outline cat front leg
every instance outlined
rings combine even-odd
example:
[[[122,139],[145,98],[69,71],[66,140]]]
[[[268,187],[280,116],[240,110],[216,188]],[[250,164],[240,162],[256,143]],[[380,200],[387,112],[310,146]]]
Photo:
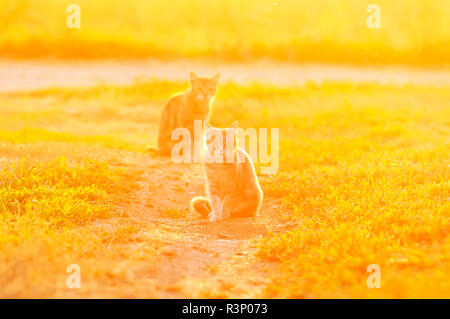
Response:
[[[233,209],[236,204],[236,202],[235,198],[231,195],[226,195],[223,200],[221,204],[221,210],[222,220],[229,219],[231,215],[231,213]]]
[[[215,222],[217,220],[215,215],[213,210],[208,216],[209,223],[210,222]]]
[[[215,196],[211,196],[211,202],[212,210],[208,217],[209,221],[212,222],[217,221],[221,221],[222,219],[222,214],[221,210],[222,202],[220,198],[218,196],[214,195]]]

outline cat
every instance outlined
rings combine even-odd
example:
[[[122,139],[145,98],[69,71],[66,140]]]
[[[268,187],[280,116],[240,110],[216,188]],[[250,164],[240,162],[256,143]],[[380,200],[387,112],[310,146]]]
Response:
[[[205,126],[205,137],[206,147],[204,153],[203,164],[206,180],[208,197],[196,197],[191,200],[191,209],[210,221],[221,221],[229,218],[252,217],[256,215],[263,199],[263,195],[254,166],[248,154],[241,148],[237,147],[237,121],[231,127],[224,129],[215,128],[206,123]],[[218,162],[208,161],[206,157],[209,153],[214,155]],[[212,136],[221,136],[222,138],[218,141]],[[229,141],[234,140],[230,148]]]
[[[209,117],[211,109],[211,102],[216,94],[218,81],[220,74],[216,74],[213,78],[203,78],[199,77],[191,71],[190,76],[190,89],[186,92],[177,94],[171,98],[163,110],[161,115],[158,139],[158,148],[157,153],[162,156],[171,156],[171,150],[177,141],[172,140],[171,136],[174,129],[179,128],[187,128],[191,134],[192,139],[194,136],[194,120],[206,121]],[[194,145],[193,140],[191,145]]]

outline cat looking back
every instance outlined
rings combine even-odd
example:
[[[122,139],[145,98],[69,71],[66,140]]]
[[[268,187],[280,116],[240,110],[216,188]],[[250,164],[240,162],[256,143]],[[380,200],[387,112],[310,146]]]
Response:
[[[171,156],[172,147],[178,142],[171,139],[172,131],[177,128],[187,128],[191,134],[192,139],[194,136],[194,120],[208,121],[211,107],[211,102],[216,93],[218,80],[220,75],[216,74],[213,78],[203,78],[199,77],[191,71],[190,76],[190,89],[185,92],[176,95],[171,98],[163,110],[161,115],[158,140],[158,154],[164,156]]]
[[[254,166],[249,156],[245,151],[237,146],[237,121],[230,128],[222,129],[215,128],[206,123],[205,127],[206,145],[206,152],[213,155],[216,159],[221,157],[220,161],[206,161],[204,157],[204,168],[206,177],[208,197],[197,197],[191,200],[191,208],[210,221],[219,221],[230,218],[243,217],[251,217],[256,215],[262,201],[263,195]],[[218,142],[210,136],[222,135]],[[227,148],[227,141],[235,140],[233,144]],[[227,151],[232,154],[227,156]],[[233,159],[227,161],[228,158]]]

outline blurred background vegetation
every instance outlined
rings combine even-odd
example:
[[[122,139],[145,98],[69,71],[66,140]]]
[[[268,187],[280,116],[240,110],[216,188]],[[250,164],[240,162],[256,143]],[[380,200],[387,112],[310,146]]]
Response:
[[[178,58],[196,58],[226,61],[245,61],[264,58],[294,62],[319,62],[365,64],[411,64],[419,66],[448,67],[450,52],[450,0],[318,0],[313,1],[291,0],[166,0],[135,1],[117,0],[101,1],[79,0],[0,0],[0,57],[27,59],[49,57],[66,59],[145,58],[173,59]],[[81,8],[81,29],[70,29],[66,27],[67,5],[77,3]],[[370,3],[377,3],[381,9],[381,29],[369,29],[365,23],[369,14],[366,10]]]

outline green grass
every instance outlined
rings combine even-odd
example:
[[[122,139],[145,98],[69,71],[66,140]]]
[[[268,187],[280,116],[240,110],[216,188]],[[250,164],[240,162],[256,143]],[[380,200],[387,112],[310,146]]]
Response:
[[[1,173],[0,208],[2,216],[27,216],[45,219],[59,225],[83,224],[95,218],[108,217],[112,207],[112,201],[109,195],[126,191],[121,186],[119,179],[105,164],[89,161],[71,168],[63,157],[51,162],[42,164],[31,164],[25,160],[15,163],[7,162]]]

